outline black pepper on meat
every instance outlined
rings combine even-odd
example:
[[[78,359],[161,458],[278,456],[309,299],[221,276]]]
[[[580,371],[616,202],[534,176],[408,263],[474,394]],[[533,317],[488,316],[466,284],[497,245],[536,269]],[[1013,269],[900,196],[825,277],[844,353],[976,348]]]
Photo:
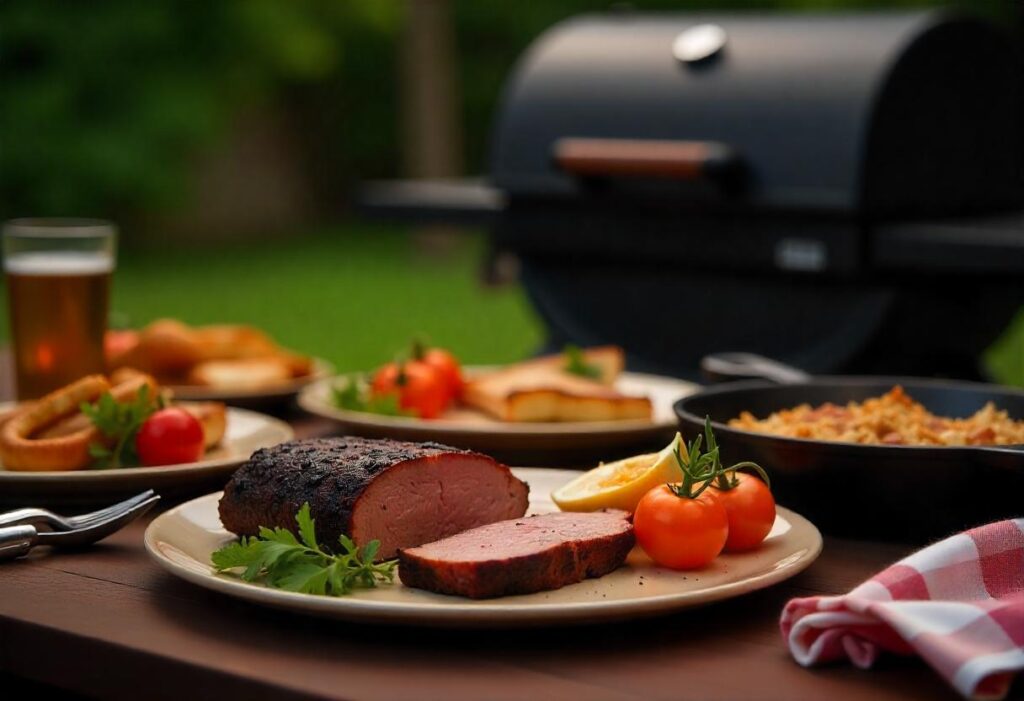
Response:
[[[472,452],[433,442],[415,443],[384,439],[370,439],[358,437],[342,437],[292,441],[256,451],[236,472],[225,488],[219,507],[222,522],[228,530],[239,535],[256,535],[260,526],[283,527],[296,532],[295,515],[303,503],[309,502],[320,542],[334,544],[340,535],[349,533],[353,506],[368,484],[379,474],[399,463],[444,454],[468,454]]]

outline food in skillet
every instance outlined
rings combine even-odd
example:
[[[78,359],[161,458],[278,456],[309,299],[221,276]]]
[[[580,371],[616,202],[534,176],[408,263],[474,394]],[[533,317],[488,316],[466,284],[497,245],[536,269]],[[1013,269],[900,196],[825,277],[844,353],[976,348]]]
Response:
[[[939,446],[1024,444],[1024,420],[1014,420],[990,402],[968,418],[952,418],[937,416],[915,401],[898,385],[882,396],[841,406],[829,403],[816,407],[806,404],[772,413],[763,419],[758,419],[748,412],[743,412],[728,423],[731,428],[795,438],[866,444]]]
[[[114,468],[176,464],[198,461],[206,450],[220,443],[226,429],[226,411],[223,404],[215,402],[193,403],[169,406],[169,397],[149,375],[125,368],[114,373],[108,378],[101,375],[88,376],[22,407],[7,419],[0,430],[0,458],[5,469],[16,471],[70,471],[91,468]]]
[[[131,367],[146,371],[163,384],[203,386],[227,390],[256,390],[275,387],[312,374],[313,366],[310,358],[282,348],[264,332],[254,327],[242,325],[212,325],[192,327],[174,319],[160,319],[137,331],[113,331],[108,333],[107,342],[108,362],[111,368]]]
[[[333,402],[342,409],[435,420],[454,407],[467,407],[493,419],[508,422],[604,421],[652,418],[652,405],[649,398],[625,395],[614,388],[614,382],[623,370],[624,356],[621,349],[614,347],[583,349],[568,347],[564,353],[530,360],[483,372],[464,378],[458,360],[447,350],[414,345],[407,359],[386,364],[367,377],[353,376],[344,379],[334,389]]]

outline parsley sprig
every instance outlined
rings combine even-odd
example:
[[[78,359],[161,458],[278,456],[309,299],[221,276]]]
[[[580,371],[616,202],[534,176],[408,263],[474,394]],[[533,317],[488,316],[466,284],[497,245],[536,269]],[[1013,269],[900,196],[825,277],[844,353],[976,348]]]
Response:
[[[397,560],[373,563],[381,543],[375,539],[360,549],[349,537],[342,535],[339,540],[341,548],[337,555],[327,552],[318,544],[315,533],[315,521],[310,515],[309,503],[305,503],[295,516],[300,538],[287,529],[261,527],[258,536],[244,537],[217,550],[210,556],[217,573],[243,568],[240,577],[247,582],[258,581],[274,588],[303,593],[338,596],[345,595],[358,588],[373,588],[380,582],[393,582]]]
[[[599,379],[601,376],[601,368],[593,364],[587,363],[584,353],[578,346],[571,344],[567,344],[563,349],[563,353],[566,359],[566,363],[563,369],[568,373],[591,379]]]
[[[149,416],[162,406],[163,400],[160,395],[151,396],[149,385],[142,385],[134,399],[123,402],[117,402],[109,392],[104,393],[95,403],[82,402],[79,410],[94,424],[106,441],[90,443],[89,452],[95,461],[93,467],[99,469],[117,468],[138,466],[139,462],[135,447],[135,438],[139,429]]]
[[[378,395],[373,394],[366,376],[358,373],[342,378],[332,386],[332,398],[335,405],[342,409],[372,413],[391,416],[412,416],[411,412],[402,410],[399,405],[399,398],[397,393]]]

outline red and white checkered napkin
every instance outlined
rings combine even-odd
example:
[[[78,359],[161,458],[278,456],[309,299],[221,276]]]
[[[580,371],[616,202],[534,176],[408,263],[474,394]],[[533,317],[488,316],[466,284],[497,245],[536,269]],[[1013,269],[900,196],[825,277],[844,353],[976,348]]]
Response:
[[[885,569],[844,596],[808,597],[789,601],[781,617],[782,632],[796,661],[805,666],[846,657],[860,668],[869,668],[881,651],[920,655],[965,697],[976,699],[1000,699],[1006,695],[1014,673],[1024,668],[1024,518],[989,524],[951,537],[930,546]]]

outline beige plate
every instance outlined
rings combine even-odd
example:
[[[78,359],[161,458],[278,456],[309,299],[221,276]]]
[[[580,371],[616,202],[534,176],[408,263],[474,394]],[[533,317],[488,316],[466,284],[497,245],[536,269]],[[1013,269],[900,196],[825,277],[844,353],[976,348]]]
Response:
[[[418,441],[435,440],[486,452],[498,452],[508,461],[523,463],[535,460],[561,458],[568,453],[606,455],[617,447],[667,440],[676,429],[677,423],[672,407],[674,402],[698,389],[697,385],[683,380],[653,375],[624,372],[616,383],[616,389],[624,393],[651,397],[654,415],[653,420],[627,420],[621,421],[524,423],[502,422],[470,409],[457,409],[436,420],[386,416],[337,408],[330,399],[333,377],[307,386],[299,395],[299,405],[308,412],[338,421],[344,429],[362,436]],[[470,373],[478,369],[466,368]]]
[[[312,371],[310,375],[277,385],[255,389],[236,389],[209,387],[194,385],[169,385],[175,398],[185,401],[222,401],[230,404],[253,407],[277,403],[293,398],[304,388],[314,382],[330,377],[336,370],[329,361],[314,358]]]
[[[453,627],[496,626],[506,627],[597,622],[661,614],[736,596],[775,584],[800,572],[816,559],[823,543],[819,531],[800,515],[781,508],[771,535],[758,550],[749,553],[719,556],[707,569],[681,573],[654,566],[638,548],[631,553],[625,566],[603,578],[588,580],[553,591],[480,601],[435,594],[405,587],[398,582],[342,597],[317,596],[275,590],[244,582],[231,575],[214,575],[209,565],[211,553],[234,537],[221,527],[217,509],[220,493],[203,496],[166,512],[153,521],[145,533],[145,546],[152,557],[168,571],[200,586],[265,605],[344,620]],[[519,467],[513,471],[531,486],[530,514],[558,511],[549,498],[550,492],[579,474],[571,471]]]
[[[229,475],[257,449],[274,445],[291,439],[295,435],[288,424],[268,416],[243,409],[228,408],[226,433],[221,445],[209,452],[204,460],[194,463],[173,466],[132,468],[128,469],[45,472],[6,471],[0,464],[0,502],[16,501],[28,506],[34,499],[45,503],[72,502],[89,502],[115,495],[152,489],[164,496],[189,492],[195,494],[197,488],[217,488],[217,484],[223,485]]]

